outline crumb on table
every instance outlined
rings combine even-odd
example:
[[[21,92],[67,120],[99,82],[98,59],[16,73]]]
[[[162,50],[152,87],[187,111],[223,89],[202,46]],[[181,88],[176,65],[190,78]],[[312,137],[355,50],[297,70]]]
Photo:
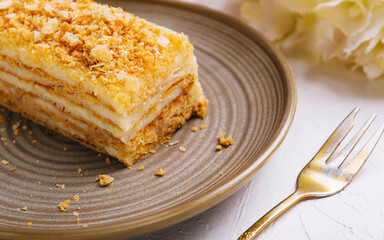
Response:
[[[152,149],[153,150],[148,151],[152,154],[156,154],[156,151]]]
[[[107,156],[105,160],[106,164],[110,164],[111,162],[110,158],[108,157]]]
[[[198,130],[198,128],[196,127],[192,127],[192,131],[195,132],[199,131]]]
[[[200,129],[203,130],[207,128],[207,125],[200,125]]]
[[[9,163],[10,162],[6,160],[2,160],[1,163],[4,165],[8,165]]]
[[[162,170],[161,168],[157,170],[155,174],[155,175],[160,176],[164,176],[165,173],[164,170]]]
[[[222,150],[222,145],[217,145],[216,148],[218,151]]]
[[[138,171],[140,171],[144,170],[144,166],[142,166],[138,168]]]
[[[27,226],[32,226],[32,222],[27,222]]]
[[[108,185],[114,181],[114,178],[108,175],[104,174],[102,175],[101,173],[96,179],[96,181],[99,181],[100,186],[106,186]]]
[[[59,205],[58,203],[58,207],[60,208],[60,211],[64,212],[66,208],[67,209],[69,206],[70,202],[69,198],[68,200],[64,200],[66,201],[60,203]]]

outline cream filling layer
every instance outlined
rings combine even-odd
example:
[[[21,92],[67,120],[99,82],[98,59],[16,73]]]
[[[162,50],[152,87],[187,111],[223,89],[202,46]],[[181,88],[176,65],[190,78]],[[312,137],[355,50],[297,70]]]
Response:
[[[104,121],[94,114],[88,109],[83,108],[59,96],[53,95],[40,86],[30,82],[21,81],[20,79],[3,71],[0,71],[0,80],[1,80],[31,93],[38,95],[43,101],[39,102],[40,106],[50,110],[55,108],[51,103],[56,103],[57,107],[64,108],[73,115],[88,121],[97,126],[111,132],[113,136],[119,139],[124,143],[128,143],[130,139],[134,138],[138,132],[155,119],[160,113],[163,108],[180,95],[182,90],[182,86],[177,87],[169,96],[158,104],[152,111],[150,109],[151,114],[144,115],[128,131],[124,131]],[[196,81],[191,91],[194,89],[199,88],[198,82]]]

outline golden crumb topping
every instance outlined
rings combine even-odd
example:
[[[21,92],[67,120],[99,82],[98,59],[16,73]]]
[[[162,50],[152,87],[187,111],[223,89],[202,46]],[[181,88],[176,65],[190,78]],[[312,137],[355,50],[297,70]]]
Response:
[[[96,3],[90,0],[7,0],[0,5],[0,54],[6,54],[29,65],[49,71],[49,74],[55,73],[56,77],[67,81],[80,91],[84,90],[98,97],[104,97],[111,100],[114,106],[125,107],[146,101],[150,95],[160,87],[158,80],[165,80],[180,63],[176,61],[192,55],[193,47],[188,41],[187,36],[170,31],[125,12],[120,8],[115,8]]]
[[[104,175],[106,174],[102,175],[100,174],[96,179],[96,181],[99,181],[100,186],[106,186],[113,182],[114,180],[114,178],[108,175]]]

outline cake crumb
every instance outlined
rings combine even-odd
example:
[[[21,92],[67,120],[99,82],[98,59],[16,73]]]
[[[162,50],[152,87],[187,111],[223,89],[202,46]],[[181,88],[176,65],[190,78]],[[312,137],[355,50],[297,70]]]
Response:
[[[56,184],[56,188],[59,188],[64,189],[65,188],[65,184]]]
[[[107,156],[105,160],[106,164],[110,164],[111,162],[109,156],[108,158]]]
[[[171,140],[171,137],[169,136],[167,136],[166,139]]]
[[[37,140],[33,140],[32,143],[34,144],[38,142]]]
[[[156,152],[157,151],[153,150],[148,151],[152,154],[156,154]]]
[[[96,156],[101,157],[101,153],[97,153],[99,154]]]
[[[58,207],[60,208],[60,211],[64,212],[66,208],[67,209],[69,206],[70,202],[69,198],[68,200],[64,200],[66,201],[60,203],[59,205],[58,203]]]
[[[2,160],[1,163],[4,165],[8,165],[9,163],[10,162],[6,160]]]
[[[77,211],[78,210],[82,209],[79,207],[81,206],[77,207]]]
[[[63,147],[63,150],[66,151],[68,150],[67,147]]]
[[[74,216],[79,216],[79,213],[75,211],[73,213]]]
[[[195,132],[199,131],[198,130],[198,128],[196,127],[192,127],[192,131]]]
[[[178,151],[179,150],[181,152],[186,152],[186,148],[183,147],[179,147]]]
[[[22,128],[23,130],[27,130],[27,126],[25,125],[23,125]]]
[[[5,122],[5,117],[2,115],[0,115],[0,124]]]
[[[16,171],[16,168],[15,167],[11,168],[10,171],[13,171],[11,172]]]
[[[140,171],[144,170],[144,166],[142,166],[138,168],[138,171]]]
[[[77,171],[80,175],[82,173],[82,169],[78,168]]]
[[[29,135],[32,135],[33,133],[30,129],[28,132]]]
[[[230,136],[226,138],[225,139],[225,135],[226,133],[224,132],[220,132],[219,139],[221,145],[226,147],[234,143],[234,142],[231,136]]]
[[[73,195],[73,201],[79,201],[80,197],[79,199],[79,195],[75,195],[74,197]]]
[[[19,130],[15,129],[13,133],[14,133],[15,136],[19,136],[20,134]]]
[[[84,229],[85,228],[88,228],[88,225],[87,224],[83,224]]]
[[[27,222],[27,226],[32,226],[32,222]]]
[[[222,146],[221,145],[217,145],[216,148],[218,151],[222,150]]]
[[[52,177],[52,180],[56,180],[56,177]]]
[[[200,118],[204,119],[208,110],[207,103],[208,105],[208,100],[204,100],[203,102],[199,103],[199,107],[201,108],[197,111],[197,116],[201,117]]]
[[[162,170],[161,168],[157,170],[155,174],[155,175],[160,176],[164,176],[165,173],[164,170]]]
[[[207,125],[200,125],[200,129],[203,130],[207,128]]]
[[[177,141],[171,142],[167,145],[171,146],[176,145],[179,143],[178,139]]]
[[[201,136],[201,139],[204,139],[205,137],[205,135]]]
[[[8,142],[4,142],[3,146],[4,144],[4,146],[8,146]]]
[[[28,210],[27,207],[24,207],[20,209],[23,211],[27,211]]]
[[[16,208],[17,211],[20,211],[22,209],[20,208]]]
[[[79,225],[80,222],[80,218],[77,218],[76,221]]]
[[[103,175],[100,174],[96,179],[96,181],[99,181],[100,186],[106,186],[113,182],[114,180],[114,178],[110,176],[105,174]]]
[[[163,142],[164,143],[169,143],[170,141],[170,139],[168,139]]]

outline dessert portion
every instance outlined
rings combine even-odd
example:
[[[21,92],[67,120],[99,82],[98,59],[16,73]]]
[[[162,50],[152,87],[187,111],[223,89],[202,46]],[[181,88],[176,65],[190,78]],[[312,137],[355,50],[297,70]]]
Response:
[[[0,2],[0,104],[5,106],[45,126],[94,149],[117,158],[126,165],[130,166],[159,144],[193,115],[205,116],[207,102],[197,78],[197,63],[193,51],[193,47],[186,36],[161,27],[125,12],[119,8],[114,8],[87,0],[5,0]]]

